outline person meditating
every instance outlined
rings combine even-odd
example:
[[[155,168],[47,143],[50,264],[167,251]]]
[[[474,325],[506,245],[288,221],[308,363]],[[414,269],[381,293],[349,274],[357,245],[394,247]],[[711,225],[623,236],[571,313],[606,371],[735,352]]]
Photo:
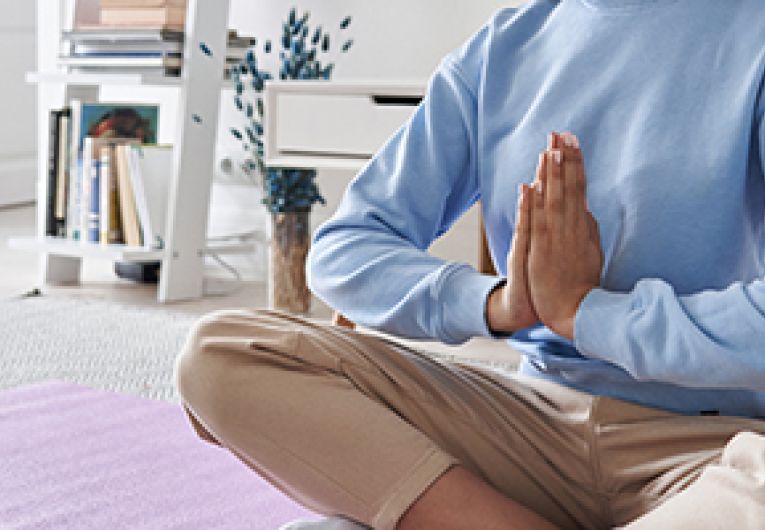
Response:
[[[233,310],[208,315],[196,325],[177,363],[177,385],[192,422],[203,439],[220,444],[291,497],[318,512],[377,529],[736,529],[765,529],[765,69],[765,13],[760,0],[537,0],[500,11],[465,45],[445,58],[431,79],[423,104],[351,183],[335,216],[317,231],[307,266],[312,290],[356,323],[398,336],[457,344],[475,337],[496,337],[523,354],[519,372],[460,362],[443,362],[384,338],[269,311]],[[425,249],[479,199],[498,276],[481,275],[468,265],[431,257]]]

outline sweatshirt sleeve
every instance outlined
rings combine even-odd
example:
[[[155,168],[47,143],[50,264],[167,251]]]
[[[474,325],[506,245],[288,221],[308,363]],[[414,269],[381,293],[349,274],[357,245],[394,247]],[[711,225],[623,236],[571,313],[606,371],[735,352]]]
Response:
[[[585,355],[619,365],[638,380],[666,382],[689,387],[765,390],[765,281],[760,280],[749,283],[736,283],[721,291],[707,291],[687,296],[677,296],[670,285],[662,280],[641,280],[630,293],[615,293],[596,288],[587,295],[580,306],[575,323],[575,346]]]
[[[448,229],[479,197],[476,154],[476,131],[477,103],[475,93],[454,57],[444,60],[430,81],[426,96],[408,123],[401,128],[350,185],[336,214],[316,232],[308,260],[308,276],[311,290],[332,307],[357,323],[409,338],[434,339],[453,344],[463,342],[472,337],[489,335],[484,313],[487,295],[501,280],[480,274],[466,264],[448,262],[429,255],[426,250],[434,240]]]
[[[688,387],[742,389],[765,391],[765,277],[754,281],[735,283],[722,290],[711,290],[680,297],[666,281],[653,279],[642,280],[630,293],[616,293],[597,288],[586,296],[579,308],[575,322],[575,345],[582,354],[618,365],[639,380],[666,382]],[[758,108],[759,124],[753,127],[758,139],[760,164],[765,164],[765,98]]]

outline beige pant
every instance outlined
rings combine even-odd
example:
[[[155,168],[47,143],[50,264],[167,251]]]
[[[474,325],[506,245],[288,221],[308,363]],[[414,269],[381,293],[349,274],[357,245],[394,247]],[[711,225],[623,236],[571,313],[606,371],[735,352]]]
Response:
[[[379,529],[390,530],[421,493],[446,470],[457,463],[473,471],[502,492],[564,528],[597,529],[625,525],[630,529],[765,529],[765,421],[726,417],[681,416],[604,397],[596,397],[545,381],[465,364],[439,362],[424,354],[380,338],[266,311],[225,311],[200,320],[177,363],[177,385],[199,435],[226,447],[255,471],[302,504],[324,514],[342,514]]]

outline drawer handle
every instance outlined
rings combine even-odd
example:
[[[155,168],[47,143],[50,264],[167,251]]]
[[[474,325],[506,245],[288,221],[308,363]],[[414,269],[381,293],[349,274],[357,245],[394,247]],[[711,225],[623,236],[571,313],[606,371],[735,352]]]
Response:
[[[416,106],[420,104],[423,98],[420,96],[391,96],[375,95],[371,96],[375,104],[379,106]]]

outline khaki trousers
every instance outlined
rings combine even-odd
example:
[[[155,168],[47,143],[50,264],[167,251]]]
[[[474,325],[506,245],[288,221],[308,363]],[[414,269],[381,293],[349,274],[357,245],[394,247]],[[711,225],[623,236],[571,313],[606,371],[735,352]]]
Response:
[[[274,312],[237,310],[216,313],[202,319],[195,327],[176,365],[177,386],[199,436],[224,446],[254,470],[297,501],[328,516],[341,514],[379,529],[390,530],[427,487],[454,464],[461,464],[507,495],[563,528],[603,529],[626,525],[627,529],[765,529],[765,421],[729,417],[683,416],[577,391],[542,380],[456,362],[442,362],[391,341]]]

